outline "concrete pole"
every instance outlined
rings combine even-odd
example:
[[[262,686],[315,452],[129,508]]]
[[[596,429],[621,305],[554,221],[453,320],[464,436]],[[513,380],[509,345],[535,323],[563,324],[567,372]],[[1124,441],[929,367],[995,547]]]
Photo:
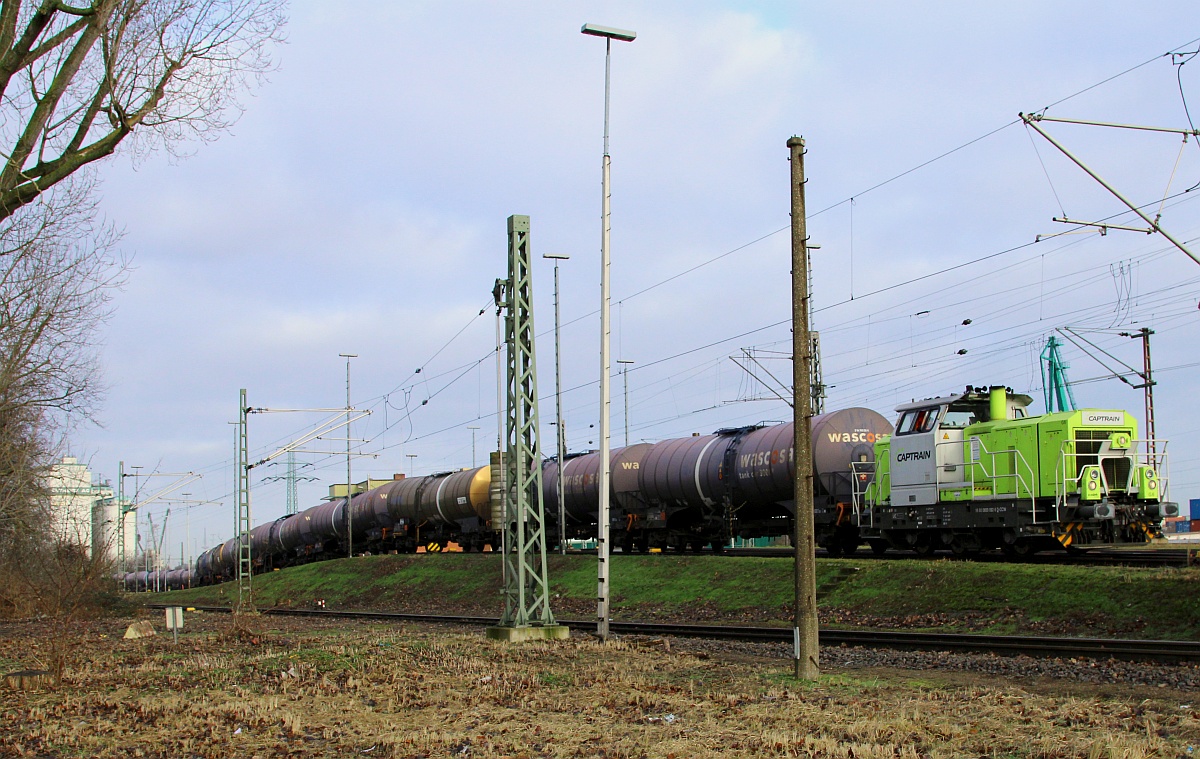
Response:
[[[610,238],[611,224],[610,199],[609,108],[611,39],[606,38],[604,133],[604,149],[602,163],[601,315],[601,356],[600,379],[599,458],[597,546],[598,563],[597,634],[601,640],[607,642],[609,635],[610,597],[609,589],[610,581],[610,490],[611,486],[610,437],[610,374],[611,368],[610,345]]]
[[[543,254],[543,258],[554,260],[554,309],[556,410],[557,424],[557,463],[558,537],[561,555],[566,553],[565,521],[565,482],[564,477],[565,455],[565,430],[563,416],[561,394],[561,361],[560,316],[559,261],[568,260],[569,256],[562,254]]]
[[[565,458],[566,438],[565,423],[560,414],[558,426],[559,442],[559,456],[558,460],[559,464],[557,488],[560,554],[565,555],[567,551],[567,541],[565,527],[565,469],[566,463]]]
[[[352,498],[351,439],[350,431],[351,403],[350,399],[351,385],[350,362],[358,354],[338,354],[346,359],[346,423],[345,427],[346,437],[346,477],[347,481],[346,504],[346,513],[348,557],[353,558],[351,502]]]
[[[508,578],[508,553],[509,547],[507,543],[509,494],[506,481],[505,434],[507,415],[505,374],[504,370],[505,356],[503,349],[505,344],[502,315],[505,301],[504,295],[507,284],[506,280],[497,279],[493,292],[496,308],[497,441],[497,465],[495,471],[496,484],[501,501],[500,512],[500,524],[493,524],[493,529],[500,534],[500,542],[502,577],[502,587],[507,588]]]
[[[794,430],[795,477],[794,482],[795,535],[793,541],[795,549],[795,601],[794,652],[795,676],[800,679],[815,680],[819,674],[813,497],[813,470],[810,427],[812,398],[810,385],[811,369],[811,343],[809,331],[809,302],[804,165],[805,143],[801,137],[792,137],[786,142],[790,152],[791,170],[792,272]]]
[[[603,641],[607,641],[609,636],[610,595],[609,578],[610,539],[609,518],[611,481],[610,442],[610,370],[610,234],[611,230],[609,128],[611,65],[611,44],[613,40],[632,42],[636,37],[636,32],[586,24],[580,29],[583,34],[605,38],[606,47],[605,66],[604,118],[602,173],[601,301],[601,350],[599,455],[597,548],[598,560],[597,635]]]
[[[617,363],[622,365],[623,388],[624,402],[624,446],[629,447],[629,410],[628,379],[627,377],[629,364],[636,363],[632,360],[617,359]]]

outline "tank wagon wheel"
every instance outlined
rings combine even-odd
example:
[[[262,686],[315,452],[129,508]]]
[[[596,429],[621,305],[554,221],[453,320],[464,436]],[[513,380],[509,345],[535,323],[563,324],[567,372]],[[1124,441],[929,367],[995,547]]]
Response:
[[[841,542],[843,554],[848,557],[857,553],[860,546],[860,541],[857,535],[844,536]]]

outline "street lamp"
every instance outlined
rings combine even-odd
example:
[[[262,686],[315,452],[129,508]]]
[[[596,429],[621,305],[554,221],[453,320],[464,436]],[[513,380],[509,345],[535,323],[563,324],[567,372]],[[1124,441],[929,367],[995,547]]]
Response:
[[[610,295],[610,185],[609,122],[611,44],[613,40],[631,42],[637,37],[635,32],[584,23],[581,29],[583,34],[604,38],[606,43],[602,175],[601,298],[600,450],[599,495],[597,535],[598,575],[597,633],[601,640],[607,641],[609,634],[609,511],[611,467],[609,448],[610,444]]]
[[[350,364],[351,359],[357,357],[357,354],[338,354],[346,359],[346,473],[346,513],[348,556],[353,558],[352,539],[352,517],[351,510],[352,488],[351,463],[352,459],[351,450],[350,419],[352,408],[350,398],[351,385]]]
[[[405,454],[409,461],[409,473],[410,477],[414,472],[415,463],[413,460],[418,457],[418,454]]]
[[[617,363],[622,365],[621,372],[623,377],[624,391],[624,422],[625,430],[624,443],[627,448],[629,444],[629,409],[628,382],[627,375],[629,365],[634,364],[634,360],[624,360],[618,359]]]
[[[549,253],[543,255],[543,259],[554,259],[554,306],[556,405],[557,429],[557,456],[558,482],[557,486],[559,541],[561,555],[566,553],[565,521],[565,486],[564,475],[565,453],[565,431],[561,398],[561,361],[560,336],[559,261],[569,260],[570,255]]]

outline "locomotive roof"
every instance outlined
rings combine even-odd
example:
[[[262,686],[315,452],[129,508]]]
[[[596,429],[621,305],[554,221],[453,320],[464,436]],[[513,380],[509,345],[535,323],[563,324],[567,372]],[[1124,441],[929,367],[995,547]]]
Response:
[[[950,405],[963,400],[981,403],[989,403],[989,395],[986,391],[982,392],[976,391],[914,401],[894,407],[897,412],[902,412],[914,409],[927,408],[933,406]],[[1009,392],[1006,397],[1010,400],[1014,400],[1024,407],[1031,405],[1033,401],[1031,396]]]

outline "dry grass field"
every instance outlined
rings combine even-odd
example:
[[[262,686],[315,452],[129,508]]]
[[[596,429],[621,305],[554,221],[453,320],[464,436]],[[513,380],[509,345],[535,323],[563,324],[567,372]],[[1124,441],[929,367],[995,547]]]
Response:
[[[34,757],[667,757],[746,756],[883,757],[1180,757],[1200,754],[1200,693],[1163,688],[1099,686],[1044,679],[1009,680],[994,676],[865,668],[827,669],[815,684],[790,679],[790,661],[704,650],[702,645],[631,638],[604,645],[577,635],[567,642],[506,645],[489,642],[476,630],[228,616],[190,613],[178,644],[173,643],[156,614],[157,637],[123,641],[126,619],[92,622],[55,647],[39,622],[0,625],[0,671],[62,664],[62,680],[39,691],[4,691],[0,697],[0,755]]]

